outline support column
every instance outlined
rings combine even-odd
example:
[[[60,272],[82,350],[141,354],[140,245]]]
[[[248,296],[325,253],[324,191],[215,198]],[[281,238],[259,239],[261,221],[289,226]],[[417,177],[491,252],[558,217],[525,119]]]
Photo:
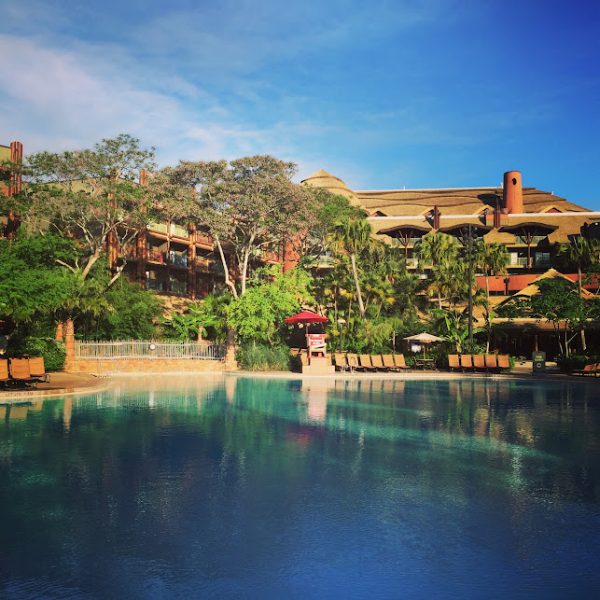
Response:
[[[75,345],[74,324],[72,319],[68,319],[66,322],[65,341],[66,355],[64,370],[68,372],[74,369],[75,365]]]
[[[235,344],[234,333],[232,329],[229,329],[227,335],[227,341],[225,357],[225,371],[233,371],[238,370],[238,366],[237,362],[235,358]]]
[[[62,322],[58,322],[56,326],[55,340],[63,342],[65,337],[64,332],[64,323]]]

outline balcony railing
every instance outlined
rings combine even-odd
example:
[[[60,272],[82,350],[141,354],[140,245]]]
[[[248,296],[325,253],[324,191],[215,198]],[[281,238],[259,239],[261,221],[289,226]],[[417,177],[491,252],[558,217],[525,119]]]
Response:
[[[189,238],[189,231],[185,227],[172,223],[171,222],[170,229],[170,234],[177,237],[182,238]]]
[[[213,237],[208,234],[204,232],[196,232],[195,237],[195,242],[203,245],[212,247],[214,242]]]

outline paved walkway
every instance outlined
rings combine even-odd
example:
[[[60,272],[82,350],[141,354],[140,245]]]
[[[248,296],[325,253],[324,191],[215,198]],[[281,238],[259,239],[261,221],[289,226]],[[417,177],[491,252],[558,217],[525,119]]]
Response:
[[[55,373],[50,373],[49,381],[44,383],[41,382],[33,386],[25,388],[14,388],[0,389],[0,403],[8,402],[14,399],[19,400],[42,397],[60,396],[104,389],[109,385],[110,380],[87,374],[79,374],[71,373],[57,372]]]

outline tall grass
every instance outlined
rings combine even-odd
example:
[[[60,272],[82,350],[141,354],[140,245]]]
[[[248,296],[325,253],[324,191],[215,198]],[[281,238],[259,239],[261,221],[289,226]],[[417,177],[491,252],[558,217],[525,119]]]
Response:
[[[281,345],[271,346],[263,344],[251,343],[247,343],[239,348],[236,357],[241,368],[246,370],[255,371],[266,371],[271,370],[286,371],[290,369],[290,359],[289,348]]]

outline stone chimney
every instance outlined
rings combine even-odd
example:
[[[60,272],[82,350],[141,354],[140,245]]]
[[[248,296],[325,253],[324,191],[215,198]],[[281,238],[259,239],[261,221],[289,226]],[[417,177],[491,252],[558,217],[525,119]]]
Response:
[[[523,213],[524,211],[523,202],[522,179],[522,174],[518,171],[509,171],[504,174],[503,192],[504,208],[508,214]]]

